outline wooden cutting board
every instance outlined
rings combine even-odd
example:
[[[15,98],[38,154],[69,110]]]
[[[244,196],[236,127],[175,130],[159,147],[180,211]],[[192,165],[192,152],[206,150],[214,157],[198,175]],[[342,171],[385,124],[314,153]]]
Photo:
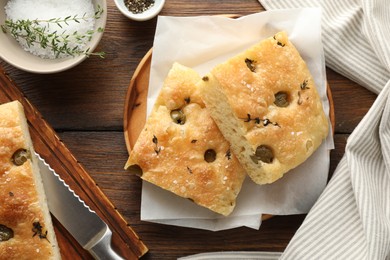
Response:
[[[147,248],[110,201],[82,166],[77,161],[66,146],[56,134],[52,127],[45,121],[37,110],[28,100],[21,91],[0,66],[0,104],[15,100],[19,100],[24,107],[35,149],[41,156],[87,204],[93,210],[108,224],[113,233],[112,243],[115,250],[127,259],[138,259],[147,252]],[[57,220],[53,217],[54,226],[63,259],[93,259],[91,255],[78,244],[77,242]]]

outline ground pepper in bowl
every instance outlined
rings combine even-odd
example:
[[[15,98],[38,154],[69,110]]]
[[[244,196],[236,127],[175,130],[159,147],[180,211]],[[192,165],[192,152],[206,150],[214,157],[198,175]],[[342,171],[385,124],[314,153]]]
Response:
[[[125,5],[128,9],[131,12],[136,14],[145,12],[147,10],[154,5],[155,1],[156,0],[124,0]]]

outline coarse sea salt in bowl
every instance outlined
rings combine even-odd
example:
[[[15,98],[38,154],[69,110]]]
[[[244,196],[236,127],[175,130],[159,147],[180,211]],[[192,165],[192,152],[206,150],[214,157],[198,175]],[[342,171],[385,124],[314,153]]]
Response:
[[[2,25],[2,30],[0,30],[0,58],[12,65],[22,70],[35,73],[48,74],[63,71],[73,67],[85,60],[88,57],[82,52],[87,52],[93,55],[96,48],[102,36],[105,26],[107,18],[107,5],[106,0],[0,0],[0,25]],[[43,23],[50,31],[46,32],[45,35],[55,32],[58,36],[56,45],[62,50],[55,53],[51,52],[52,40],[52,36],[44,49],[38,44],[32,45],[20,38],[20,44],[12,34],[9,28],[4,32],[4,25],[11,16],[13,21],[20,20],[48,20],[52,19],[49,24]],[[67,37],[67,46],[63,47],[63,41],[60,37]],[[63,54],[64,50],[73,54]],[[39,38],[35,42],[43,42]],[[77,36],[79,40],[72,38]],[[66,23],[62,21],[66,18]],[[53,19],[60,19],[55,21]]]

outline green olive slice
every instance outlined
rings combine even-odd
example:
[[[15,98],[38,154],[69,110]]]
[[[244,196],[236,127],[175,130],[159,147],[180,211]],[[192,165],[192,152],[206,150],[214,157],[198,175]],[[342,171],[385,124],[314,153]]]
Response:
[[[281,91],[275,94],[275,99],[274,104],[279,107],[287,107],[289,104],[288,98],[288,94],[285,92]]]
[[[184,124],[186,121],[186,117],[182,110],[180,109],[176,109],[178,110],[172,110],[170,114],[171,117],[174,122],[181,125],[185,125]]]
[[[4,225],[0,224],[0,242],[4,241],[8,241],[10,239],[14,237],[14,233],[12,229]]]
[[[255,155],[258,160],[260,160],[265,163],[272,163],[273,159],[274,159],[274,155],[272,150],[269,146],[263,145],[259,145],[256,150]]]
[[[23,165],[30,157],[30,156],[29,152],[25,149],[17,149],[19,150],[15,151],[11,159],[14,165],[19,166]]]

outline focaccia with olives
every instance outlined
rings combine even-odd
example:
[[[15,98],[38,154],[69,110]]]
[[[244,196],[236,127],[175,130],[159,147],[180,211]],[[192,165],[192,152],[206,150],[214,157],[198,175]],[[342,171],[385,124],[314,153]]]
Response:
[[[271,183],[279,179],[287,172],[304,162],[320,145],[328,133],[328,121],[326,116],[312,76],[306,64],[295,47],[289,40],[286,32],[281,32],[258,43],[228,60],[214,67],[209,74],[204,77],[200,85],[201,92],[207,108],[226,139],[231,143],[232,151],[238,158],[244,168],[253,181],[259,184]]]
[[[41,178],[27,124],[22,105],[18,101],[14,101],[0,105],[0,259],[59,259],[61,258],[48,208]]]
[[[246,174],[236,158],[230,151],[230,145],[223,137],[217,126],[210,116],[200,96],[196,85],[201,79],[197,72],[180,64],[175,63],[170,70],[152,110],[142,131],[130,154],[126,168],[132,168],[139,167],[142,171],[141,178],[162,188],[194,202],[201,206],[223,215],[229,215],[234,209],[237,197]]]

